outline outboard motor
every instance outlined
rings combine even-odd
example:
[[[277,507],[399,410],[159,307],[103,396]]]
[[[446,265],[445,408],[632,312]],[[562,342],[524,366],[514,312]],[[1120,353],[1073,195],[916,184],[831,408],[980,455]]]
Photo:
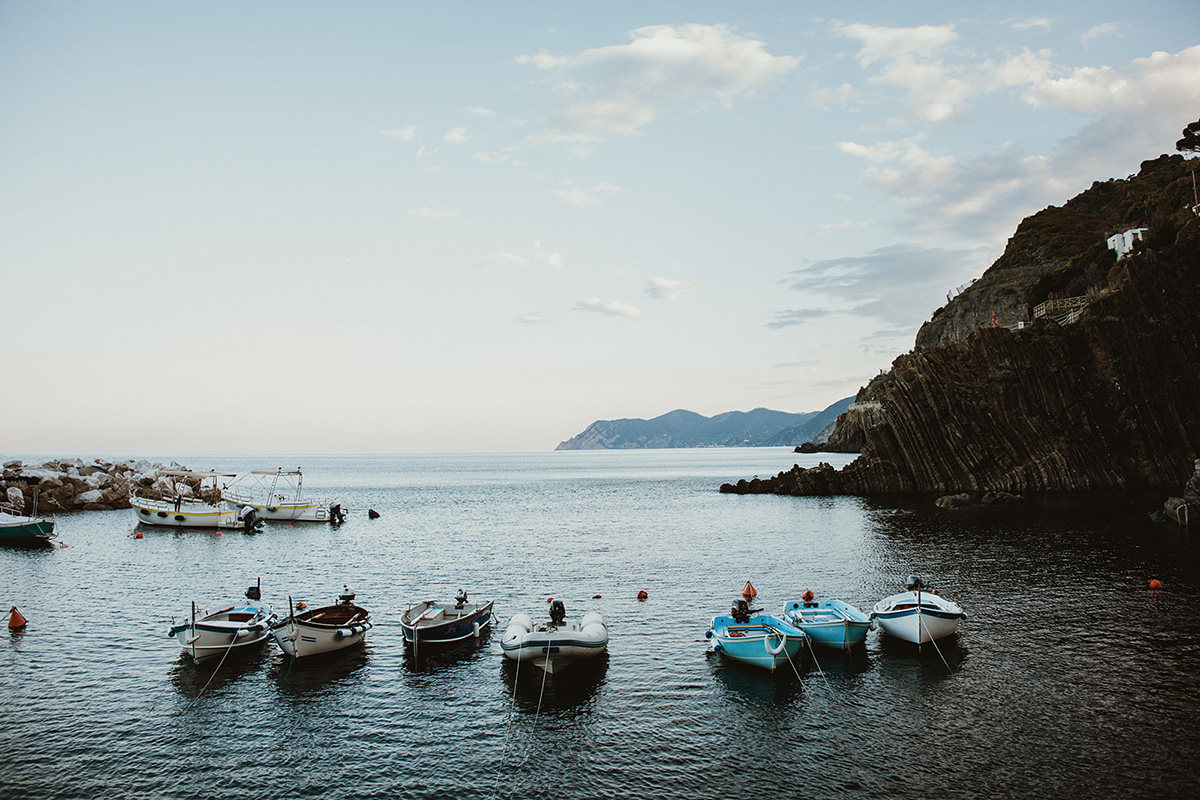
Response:
[[[464,590],[460,589],[455,596],[456,605],[455,606],[456,609],[462,609],[469,598]]]
[[[561,625],[565,623],[565,604],[560,600],[553,600],[550,605],[549,613],[552,623],[557,625]]]
[[[248,505],[243,507],[239,513],[239,517],[242,522],[244,533],[254,533],[258,526],[257,510],[252,506]]]
[[[914,574],[915,575],[909,575],[906,581],[906,589],[909,591],[919,591],[923,588],[923,584],[922,580],[919,576]]]
[[[344,585],[343,589],[343,593],[339,595],[338,604],[351,604],[355,598],[355,592],[349,590],[347,585]]]
[[[340,504],[330,504],[329,511],[330,520],[333,525],[339,525],[345,521],[345,518],[340,505]]]
[[[749,622],[751,610],[747,601],[743,599],[738,599],[731,608],[730,615],[735,622],[745,624]]]
[[[257,584],[251,586],[246,590],[245,595],[248,599],[255,601],[261,601],[261,579],[259,579]]]

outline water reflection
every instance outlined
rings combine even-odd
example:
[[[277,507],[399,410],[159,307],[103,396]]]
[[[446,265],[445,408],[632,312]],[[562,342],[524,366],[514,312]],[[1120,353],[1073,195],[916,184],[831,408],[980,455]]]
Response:
[[[465,665],[479,660],[482,654],[487,652],[487,645],[491,637],[491,625],[483,631],[478,639],[472,638],[452,643],[420,643],[415,653],[412,647],[404,644],[403,667],[407,672],[429,674],[460,668]]]
[[[255,648],[248,652],[236,650],[223,659],[217,658],[206,659],[198,663],[194,662],[190,656],[181,653],[172,666],[169,681],[176,691],[189,700],[194,701],[202,695],[221,691],[225,687],[233,685],[247,675],[258,672],[264,661],[265,648]]]
[[[725,656],[718,652],[706,651],[710,672],[715,682],[722,690],[723,697],[734,705],[751,707],[764,706],[784,706],[793,704],[801,694],[803,677],[808,674],[811,666],[808,657],[801,655],[791,660],[791,666],[783,665],[773,671],[740,662]]]
[[[573,712],[592,711],[600,689],[605,683],[609,661],[609,653],[603,653],[597,656],[581,660],[555,674],[550,674],[531,664],[522,664],[507,658],[502,658],[501,675],[513,700],[513,707],[519,711],[532,713],[552,711]]]
[[[276,684],[283,695],[297,698],[326,693],[333,689],[348,685],[359,678],[370,660],[370,645],[363,645],[325,654],[306,657],[302,659],[294,659],[282,653],[271,661],[267,669],[268,677]]]

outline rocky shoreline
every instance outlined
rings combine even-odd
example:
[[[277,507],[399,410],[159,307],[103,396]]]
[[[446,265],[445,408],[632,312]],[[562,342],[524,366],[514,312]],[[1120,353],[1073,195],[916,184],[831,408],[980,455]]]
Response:
[[[168,480],[159,476],[161,470],[183,470],[187,468],[173,462],[169,465],[142,459],[115,461],[96,459],[89,460],[64,458],[50,460],[30,467],[19,460],[4,462],[0,477],[0,499],[25,514],[33,514],[35,495],[37,500],[37,514],[47,514],[80,511],[102,511],[130,508],[130,488],[135,487],[149,488]]]

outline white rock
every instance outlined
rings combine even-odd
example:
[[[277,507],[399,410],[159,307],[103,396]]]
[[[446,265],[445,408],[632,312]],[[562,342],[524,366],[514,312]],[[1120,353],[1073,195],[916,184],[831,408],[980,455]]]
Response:
[[[74,501],[75,505],[80,506],[95,503],[99,503],[103,495],[102,491],[98,489],[94,489],[82,493],[75,496]]]

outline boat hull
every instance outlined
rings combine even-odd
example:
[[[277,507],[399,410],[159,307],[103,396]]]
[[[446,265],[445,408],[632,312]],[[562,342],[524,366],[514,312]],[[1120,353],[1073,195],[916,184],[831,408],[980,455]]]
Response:
[[[946,637],[955,633],[959,624],[966,616],[959,605],[927,592],[921,592],[919,607],[917,593],[904,592],[884,599],[877,603],[872,615],[884,632],[896,638],[918,645]]]
[[[6,513],[0,512],[0,543],[11,544],[37,544],[46,543],[53,534],[54,523],[51,519],[10,515]]]
[[[607,627],[602,616],[594,611],[583,615],[578,622],[561,625],[547,624],[535,624],[528,614],[517,614],[510,621],[503,635],[501,645],[504,656],[519,663],[528,662],[553,675],[582,659],[593,658],[607,651],[608,637]]]
[[[337,604],[307,611],[302,614],[290,616],[272,625],[271,632],[282,650],[294,659],[329,653],[348,648],[363,642],[366,633],[373,625],[366,610],[352,604]]]
[[[494,600],[483,603],[465,603],[460,607],[453,602],[426,601],[406,610],[401,618],[401,627],[407,645],[446,644],[458,642],[470,638],[478,638],[491,623]]]
[[[801,601],[791,601],[785,604],[784,620],[806,633],[814,644],[836,649],[847,650],[864,643],[866,635],[872,626],[870,618],[860,610],[839,600],[831,600],[815,603],[805,603]]]
[[[237,511],[220,504],[191,501],[176,503],[135,496],[131,496],[130,503],[139,522],[146,524],[168,527],[205,528],[231,527],[237,524]]]
[[[183,653],[198,663],[239,652],[247,652],[262,647],[269,635],[271,625],[276,619],[269,606],[256,601],[250,601],[243,604],[224,608],[215,612],[200,612],[194,618],[186,615],[181,621],[174,618],[167,635],[178,639]]]
[[[760,614],[751,616],[747,622],[741,623],[728,616],[714,617],[711,627],[706,636],[712,643],[711,648],[736,661],[772,671],[789,662],[805,647],[808,637],[803,631],[772,615]]]
[[[276,505],[266,504],[258,502],[245,502],[233,500],[226,498],[227,505],[231,507],[236,515],[245,505],[254,508],[259,518],[264,520],[275,521],[327,522],[330,518],[328,507],[321,501],[280,502]]]

